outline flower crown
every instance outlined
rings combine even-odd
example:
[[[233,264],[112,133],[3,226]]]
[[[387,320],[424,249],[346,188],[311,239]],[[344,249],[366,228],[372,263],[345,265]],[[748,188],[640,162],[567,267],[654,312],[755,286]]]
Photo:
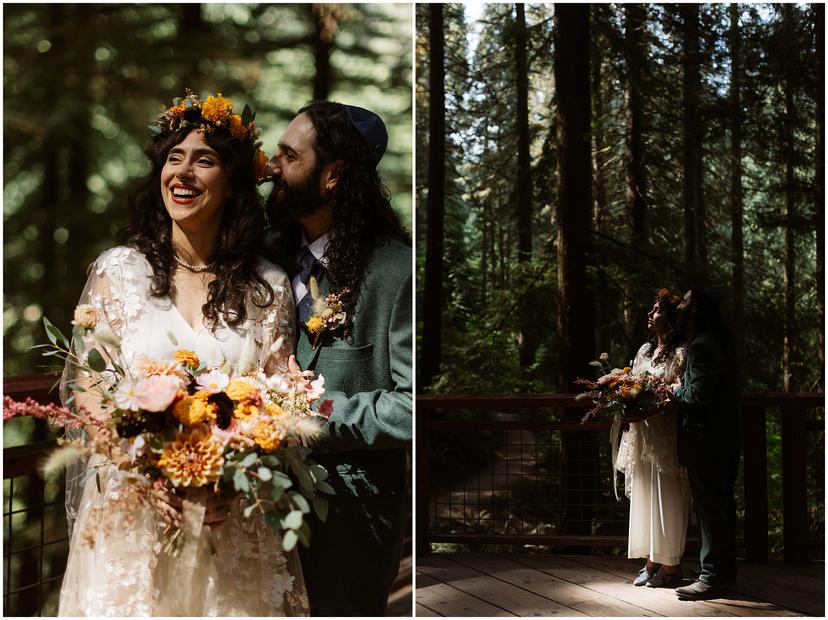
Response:
[[[681,301],[681,297],[678,295],[670,295],[668,288],[662,288],[657,291],[656,296],[656,300],[676,305]]]
[[[203,103],[188,87],[184,98],[176,97],[173,101],[173,106],[165,110],[154,123],[147,126],[157,136],[165,136],[185,127],[195,127],[208,134],[218,129],[228,130],[232,138],[244,142],[250,142],[256,150],[253,163],[257,180],[264,180],[268,157],[261,148],[261,143],[258,139],[261,131],[254,125],[255,114],[247,104],[241,115],[233,114],[233,103],[219,92],[215,96],[209,95]]]

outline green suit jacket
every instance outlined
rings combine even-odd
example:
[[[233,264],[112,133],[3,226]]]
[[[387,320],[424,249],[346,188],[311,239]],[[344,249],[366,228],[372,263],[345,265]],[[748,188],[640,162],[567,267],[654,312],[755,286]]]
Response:
[[[350,335],[345,339],[335,338],[313,349],[307,333],[301,329],[297,345],[297,360],[302,367],[311,369],[325,377],[325,399],[333,400],[333,412],[327,422],[328,436],[313,457],[328,468],[331,475],[330,482],[339,496],[395,495],[405,492],[405,449],[412,437],[412,249],[397,240],[380,241],[368,264],[355,311]],[[327,279],[323,278],[320,284],[322,294],[330,293]]]
[[[729,461],[733,454],[738,454],[741,444],[741,396],[738,381],[738,369],[734,361],[728,358],[720,342],[710,334],[702,333],[691,342],[688,349],[686,366],[682,386],[675,389],[674,395],[679,405],[678,420],[678,459],[681,464],[688,465],[721,461]]]

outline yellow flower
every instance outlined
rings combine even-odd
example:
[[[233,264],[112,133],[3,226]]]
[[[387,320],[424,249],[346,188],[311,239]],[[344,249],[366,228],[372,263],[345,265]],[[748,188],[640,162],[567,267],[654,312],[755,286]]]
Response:
[[[266,403],[264,407],[265,411],[271,416],[279,416],[285,413],[283,409],[279,406],[275,404],[270,403]]]
[[[266,178],[266,167],[269,159],[265,152],[260,149],[258,149],[256,154],[254,158],[254,169],[257,180]]]
[[[259,397],[259,391],[255,386],[241,379],[237,378],[231,380],[225,389],[225,392],[230,399],[237,402],[255,400]]]
[[[199,391],[191,396],[187,396],[174,405],[173,412],[174,417],[187,426],[191,426],[209,421],[215,421],[217,416],[217,406],[207,400],[211,393],[204,391]]]
[[[208,96],[206,100],[202,103],[202,118],[210,122],[221,123],[228,119],[231,115],[233,106],[231,101],[223,97],[220,92],[215,96]]]
[[[627,373],[631,371],[631,367],[624,367],[623,372]]]
[[[188,350],[181,349],[174,352],[173,357],[174,360],[186,366],[193,368],[198,368],[200,362],[196,353]]]
[[[259,408],[257,405],[246,403],[238,403],[234,409],[234,417],[240,420],[248,420],[258,415],[259,413]]]
[[[222,445],[213,440],[209,427],[201,425],[178,435],[175,439],[166,445],[156,465],[170,480],[176,487],[199,487],[218,480],[221,475],[224,462]]]
[[[637,383],[635,383],[632,389],[637,390],[641,390],[641,385]]]
[[[237,139],[242,140],[246,139],[248,132],[248,128],[242,124],[242,119],[240,115],[234,114],[230,116],[230,130],[233,137]]]
[[[279,448],[284,437],[284,432],[268,421],[260,421],[253,430],[252,437],[257,445],[267,452],[273,452]]]
[[[325,325],[324,321],[317,315],[313,315],[306,323],[308,331],[314,334],[320,333],[324,329]]]
[[[623,387],[620,391],[621,396],[624,398],[628,398],[631,396],[631,392],[629,388],[625,387]]]

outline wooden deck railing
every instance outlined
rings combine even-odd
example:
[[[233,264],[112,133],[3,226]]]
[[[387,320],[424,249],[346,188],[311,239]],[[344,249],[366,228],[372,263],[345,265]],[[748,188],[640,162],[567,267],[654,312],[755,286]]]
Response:
[[[808,480],[805,445],[808,432],[824,432],[824,421],[807,421],[807,411],[824,407],[824,394],[757,393],[743,396],[744,437],[744,542],[748,561],[762,562],[768,559],[769,535],[768,470],[766,413],[771,409],[779,409],[781,418],[784,559],[791,564],[808,560],[808,529],[807,489],[809,484],[822,484],[822,480]],[[607,422],[590,422],[583,425],[576,421],[522,420],[493,420],[481,417],[452,419],[451,411],[533,410],[544,408],[559,410],[585,409],[591,406],[588,401],[576,401],[573,395],[558,394],[554,395],[483,396],[477,395],[425,395],[417,397],[416,449],[417,487],[417,553],[428,553],[432,542],[531,544],[586,546],[617,545],[626,539],[616,536],[599,537],[560,534],[541,536],[524,535],[448,534],[435,532],[429,522],[433,480],[430,474],[430,443],[437,433],[468,433],[484,431],[592,431],[610,428]]]

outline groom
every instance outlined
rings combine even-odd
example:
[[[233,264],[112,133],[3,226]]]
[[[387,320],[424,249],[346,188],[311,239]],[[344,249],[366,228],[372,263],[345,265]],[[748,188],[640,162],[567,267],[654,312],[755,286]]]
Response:
[[[313,616],[384,616],[389,591],[398,571],[407,513],[406,449],[412,435],[412,253],[409,237],[393,209],[376,168],[387,146],[386,127],[378,115],[362,108],[326,101],[314,101],[300,110],[280,139],[278,151],[269,164],[274,186],[266,207],[282,256],[278,262],[291,272],[294,296],[297,303],[297,363],[325,377],[326,398],[333,399],[333,412],[327,422],[328,438],[312,457],[329,471],[336,496],[330,498],[326,522],[311,517],[311,547],[299,550]],[[345,316],[330,324],[321,320],[310,289],[316,281],[320,296],[337,295]]]
[[[675,399],[678,405],[678,461],[686,467],[701,534],[700,573],[695,583],[675,589],[680,600],[698,600],[718,597],[736,578],[735,535],[736,510],[734,488],[738,470],[741,440],[739,373],[732,338],[720,313],[720,296],[716,290],[695,288],[686,293],[678,308],[678,332],[682,332],[688,345],[687,361],[682,383],[673,385]]]

